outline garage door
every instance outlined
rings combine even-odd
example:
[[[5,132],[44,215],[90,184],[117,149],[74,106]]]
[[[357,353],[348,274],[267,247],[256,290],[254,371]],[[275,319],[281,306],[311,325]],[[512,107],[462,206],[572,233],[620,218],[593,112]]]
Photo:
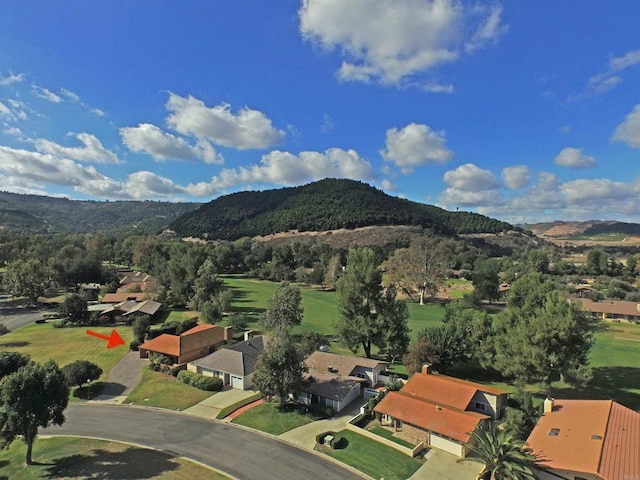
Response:
[[[244,386],[243,385],[243,381],[242,377],[233,376],[232,374],[231,379],[231,385],[233,388],[240,389],[242,390]]]
[[[431,446],[435,447],[446,452],[453,454],[459,457],[462,457],[462,445],[459,444],[451,440],[444,438],[432,433],[430,436],[430,440]]]

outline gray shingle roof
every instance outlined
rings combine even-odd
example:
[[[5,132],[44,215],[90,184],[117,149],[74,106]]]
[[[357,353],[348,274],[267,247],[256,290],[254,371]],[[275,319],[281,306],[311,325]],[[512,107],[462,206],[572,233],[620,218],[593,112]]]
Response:
[[[267,336],[262,335],[253,337],[248,340],[225,346],[222,348],[200,359],[190,362],[192,364],[204,368],[223,372],[238,376],[247,376],[254,372],[257,362],[265,347],[269,342],[271,338]]]

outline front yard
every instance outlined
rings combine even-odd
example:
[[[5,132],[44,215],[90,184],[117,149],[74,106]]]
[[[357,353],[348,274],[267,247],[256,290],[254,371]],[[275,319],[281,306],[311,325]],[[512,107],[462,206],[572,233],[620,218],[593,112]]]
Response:
[[[375,479],[382,478],[386,480],[405,480],[413,475],[422,464],[421,462],[387,446],[381,444],[349,430],[343,430],[337,433],[342,438],[340,448],[333,450],[327,447],[317,447],[321,452],[351,466]]]
[[[207,392],[185,384],[180,381],[176,378],[170,375],[152,371],[148,368],[144,368],[141,382],[137,386],[126,399],[123,403],[131,403],[139,405],[158,407],[181,411],[194,405],[211,396],[213,392]]]
[[[322,418],[317,416],[311,412],[304,413],[300,406],[295,404],[287,404],[282,410],[277,403],[265,402],[250,409],[235,418],[232,422],[241,425],[256,429],[276,436],[293,429],[320,419]]]

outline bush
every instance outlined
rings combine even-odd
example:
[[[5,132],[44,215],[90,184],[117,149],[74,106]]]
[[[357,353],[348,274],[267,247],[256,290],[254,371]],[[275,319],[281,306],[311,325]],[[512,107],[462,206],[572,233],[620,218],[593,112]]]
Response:
[[[169,374],[170,374],[175,377],[182,371],[184,370],[183,367],[179,366],[176,366],[169,369]]]
[[[325,418],[331,418],[334,414],[334,410],[331,406],[323,405],[316,403],[312,403],[309,407],[310,412],[316,417]]]
[[[178,380],[186,384],[205,391],[221,391],[223,387],[223,382],[221,378],[215,377],[207,377],[190,371],[182,370],[177,375]]]
[[[131,351],[137,351],[139,350],[139,346],[143,343],[136,340],[135,340],[131,342],[130,343],[129,347]]]

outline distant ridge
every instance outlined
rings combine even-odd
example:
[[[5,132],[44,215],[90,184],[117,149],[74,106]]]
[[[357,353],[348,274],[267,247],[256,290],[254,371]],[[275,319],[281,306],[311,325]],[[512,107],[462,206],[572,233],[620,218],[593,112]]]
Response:
[[[562,239],[570,239],[582,237],[592,237],[612,235],[619,235],[640,236],[640,224],[623,222],[612,220],[590,220],[581,222],[559,221],[539,223],[523,225],[522,227],[531,231],[535,234],[544,237]]]
[[[198,207],[198,203],[178,203],[143,201],[84,201],[61,198],[0,192],[0,229],[17,230],[28,233],[78,233],[107,232],[156,233],[167,227],[170,222],[181,215]]]
[[[345,228],[349,229],[368,226],[407,225],[429,228],[436,232],[448,234],[477,233],[497,233],[517,229],[511,225],[479,214],[464,212],[450,212],[440,208],[391,196],[365,183],[351,180],[329,178],[302,186],[261,191],[240,192],[220,197],[186,214],[172,222],[170,226],[179,236],[205,238],[212,240],[233,240],[243,237],[265,236],[292,230],[303,231],[326,231]]]

